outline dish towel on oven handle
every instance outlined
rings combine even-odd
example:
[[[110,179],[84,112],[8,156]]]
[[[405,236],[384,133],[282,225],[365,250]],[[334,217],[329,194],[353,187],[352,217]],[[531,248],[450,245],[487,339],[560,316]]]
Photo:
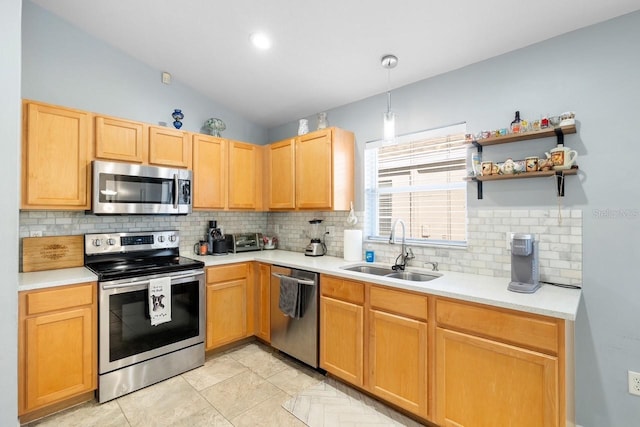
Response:
[[[151,279],[149,282],[148,295],[149,293],[149,313],[152,327],[170,321],[171,321],[171,277],[163,277],[165,278]]]

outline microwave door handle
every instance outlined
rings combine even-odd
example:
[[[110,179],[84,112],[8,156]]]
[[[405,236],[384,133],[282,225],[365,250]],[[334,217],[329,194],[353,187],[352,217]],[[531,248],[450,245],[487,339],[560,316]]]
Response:
[[[173,204],[173,208],[176,209],[178,208],[179,194],[178,195],[179,189],[179,185],[178,174],[173,174],[174,180],[174,191]]]

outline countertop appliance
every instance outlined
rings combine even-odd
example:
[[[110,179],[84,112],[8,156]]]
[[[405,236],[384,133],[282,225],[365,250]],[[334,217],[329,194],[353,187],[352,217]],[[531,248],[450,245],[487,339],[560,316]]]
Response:
[[[152,231],[131,233],[85,234],[85,266],[98,276],[98,329],[99,335],[98,400],[102,403],[176,375],[204,364],[205,311],[204,272],[204,262],[179,256],[179,236],[177,231]],[[149,288],[160,281],[167,283],[170,295],[163,295],[170,303],[170,321],[153,326],[151,320]],[[157,305],[154,299],[153,308]]]
[[[327,250],[326,246],[324,242],[324,238],[325,232],[320,232],[320,225],[323,221],[320,219],[314,219],[309,221],[310,227],[310,232],[311,240],[305,249],[305,256],[322,256],[326,254]]]
[[[91,213],[103,215],[108,214],[173,214],[184,215],[192,212],[191,194],[192,172],[186,169],[177,169],[126,163],[101,161],[96,160],[92,162],[93,183],[92,188],[92,206]]]
[[[513,235],[511,243],[511,281],[508,288],[511,291],[523,293],[533,293],[540,287],[539,278],[538,253],[538,244],[533,234],[521,234],[517,233]]]
[[[278,266],[273,265],[271,269],[270,296],[270,332],[271,346],[315,368],[319,366],[318,342],[319,338],[319,316],[318,312],[319,292],[319,277],[318,273]],[[300,318],[293,318],[283,313],[280,308],[280,289],[282,276],[294,278],[300,287],[305,287],[304,312]]]
[[[235,233],[233,234],[226,234],[225,238],[227,245],[228,252],[236,253],[250,251],[255,251],[262,250],[263,246],[262,233]]]

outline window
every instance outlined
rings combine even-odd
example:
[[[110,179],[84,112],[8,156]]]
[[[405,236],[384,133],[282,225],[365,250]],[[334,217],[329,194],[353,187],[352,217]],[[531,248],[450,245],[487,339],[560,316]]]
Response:
[[[401,219],[406,223],[406,241],[415,244],[431,244],[464,245],[466,241],[466,162],[467,147],[465,143],[466,123],[399,136],[393,144],[376,141],[368,143],[365,152],[365,232],[369,240],[387,240],[394,220]]]

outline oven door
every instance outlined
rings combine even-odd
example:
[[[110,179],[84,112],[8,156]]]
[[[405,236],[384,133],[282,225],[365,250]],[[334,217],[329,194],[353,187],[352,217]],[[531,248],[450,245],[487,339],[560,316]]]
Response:
[[[190,346],[204,342],[205,329],[204,308],[204,270],[191,270],[182,272],[99,283],[99,373],[102,374]],[[150,322],[148,296],[149,279],[171,276],[171,321],[154,326]]]
[[[93,172],[92,213],[97,214],[186,214],[191,212],[191,187],[192,173],[188,170],[114,162],[93,161]]]

